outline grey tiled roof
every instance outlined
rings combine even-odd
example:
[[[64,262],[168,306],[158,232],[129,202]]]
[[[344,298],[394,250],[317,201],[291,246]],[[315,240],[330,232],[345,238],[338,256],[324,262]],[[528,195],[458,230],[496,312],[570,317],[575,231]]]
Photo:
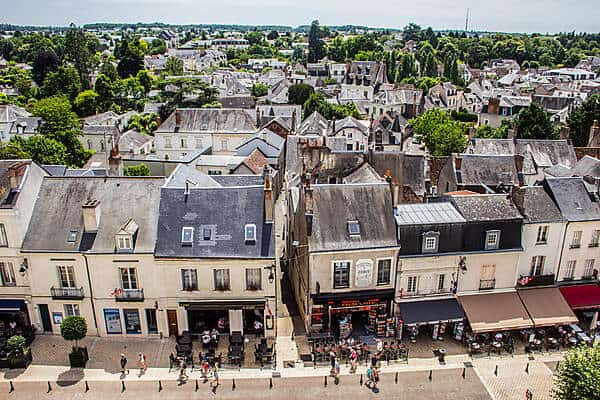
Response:
[[[515,205],[506,195],[500,194],[495,194],[487,195],[477,194],[475,195],[470,195],[450,196],[451,200],[457,209],[467,221],[489,221],[500,220],[523,219]]]
[[[514,201],[517,207],[523,216],[525,223],[535,223],[556,222],[565,221],[559,209],[542,186],[528,186],[515,189],[513,196]]]
[[[579,221],[596,220],[600,219],[600,205],[596,202],[592,201],[586,189],[583,179],[579,177],[568,177],[566,178],[546,178],[545,182],[551,195],[564,217],[569,221]]]

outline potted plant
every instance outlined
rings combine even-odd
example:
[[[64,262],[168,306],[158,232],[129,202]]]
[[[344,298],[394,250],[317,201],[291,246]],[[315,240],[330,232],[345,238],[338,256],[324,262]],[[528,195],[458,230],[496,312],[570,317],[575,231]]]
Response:
[[[20,368],[26,368],[31,360],[30,350],[26,344],[26,340],[23,336],[19,335],[14,335],[8,339],[7,343],[8,353],[8,362],[9,368],[15,369]]]
[[[69,355],[70,364],[72,368],[84,368],[89,358],[87,347],[81,347],[78,345],[78,341],[83,339],[86,335],[87,331],[87,324],[84,318],[79,316],[69,316],[63,320],[60,326],[62,337],[66,340],[75,342],[72,347],[72,351]]]

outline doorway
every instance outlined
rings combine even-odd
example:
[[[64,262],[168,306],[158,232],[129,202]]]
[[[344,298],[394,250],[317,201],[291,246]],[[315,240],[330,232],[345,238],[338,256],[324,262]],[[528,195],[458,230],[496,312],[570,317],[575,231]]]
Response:
[[[178,333],[177,310],[172,309],[168,309],[167,312],[168,324],[169,336],[175,335],[177,337]]]
[[[53,330],[52,329],[52,322],[50,316],[49,310],[47,304],[38,304],[42,324],[44,333],[45,332],[49,332],[50,334]]]

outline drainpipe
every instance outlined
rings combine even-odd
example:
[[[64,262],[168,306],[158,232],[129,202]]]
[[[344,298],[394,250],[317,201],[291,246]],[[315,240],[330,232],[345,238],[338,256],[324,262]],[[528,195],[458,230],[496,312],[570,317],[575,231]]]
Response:
[[[98,327],[96,311],[94,301],[93,291],[92,287],[88,261],[87,256],[86,254],[82,253],[85,262],[85,266],[87,275],[88,284],[90,292],[90,300],[92,311],[94,322],[94,326],[96,330],[97,334],[97,336],[100,336]]]
[[[558,279],[560,271],[560,268],[562,264],[563,258],[564,249],[566,244],[566,237],[570,221],[567,221],[563,235],[562,245],[559,258],[559,265],[558,263],[555,279],[555,283],[558,283]]]

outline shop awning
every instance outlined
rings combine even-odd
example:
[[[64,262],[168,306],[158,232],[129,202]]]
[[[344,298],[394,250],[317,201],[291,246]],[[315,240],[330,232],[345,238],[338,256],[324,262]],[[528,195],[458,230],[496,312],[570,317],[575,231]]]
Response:
[[[407,325],[420,324],[426,324],[442,322],[447,322],[462,321],[464,318],[464,314],[460,305],[456,299],[427,300],[407,302],[398,303],[403,323]]]
[[[593,308],[600,308],[600,287],[596,284],[587,284],[583,285],[565,286],[560,288],[560,291],[569,305],[573,310],[577,310]]]
[[[316,304],[322,304],[330,302],[349,300],[379,300],[383,301],[390,300],[395,296],[395,289],[383,289],[381,290],[374,290],[352,291],[348,292],[326,293],[322,293],[313,295],[313,302]]]
[[[518,290],[517,292],[530,316],[532,319],[535,327],[539,327],[560,325],[564,325],[578,322],[577,318],[564,298],[558,289],[553,287],[539,288]]]
[[[183,301],[179,302],[179,305],[189,310],[206,310],[204,311],[217,310],[242,309],[249,309],[264,308],[265,306],[266,299],[239,299],[235,300],[221,300]]]
[[[4,312],[7,313],[12,313],[20,311],[21,309],[24,305],[24,300],[4,299],[0,300],[0,313]]]
[[[533,322],[530,318],[517,293],[515,292],[506,292],[502,293],[495,293],[459,296],[458,300],[464,311],[474,333],[479,333],[497,331],[515,330],[533,327]]]

